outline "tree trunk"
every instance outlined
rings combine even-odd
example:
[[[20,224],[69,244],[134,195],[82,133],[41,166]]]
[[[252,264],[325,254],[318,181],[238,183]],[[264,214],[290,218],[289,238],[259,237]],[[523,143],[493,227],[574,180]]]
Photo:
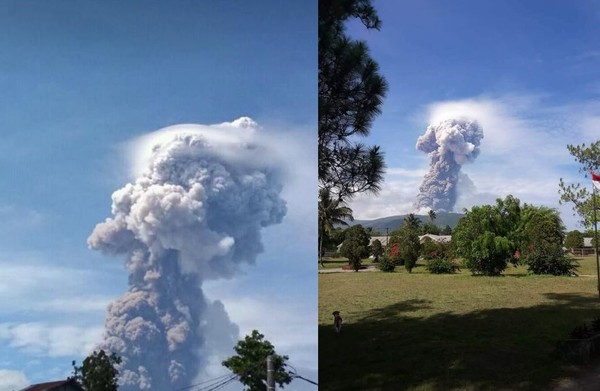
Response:
[[[321,234],[319,238],[319,246],[318,250],[319,254],[318,255],[319,263],[321,267],[324,267],[322,256],[322,255],[323,235]]]

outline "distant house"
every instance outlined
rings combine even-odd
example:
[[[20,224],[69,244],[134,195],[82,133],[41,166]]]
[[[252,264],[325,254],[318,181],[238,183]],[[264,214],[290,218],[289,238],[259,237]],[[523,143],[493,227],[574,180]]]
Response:
[[[74,379],[66,379],[68,380],[63,380],[43,383],[31,385],[19,391],[85,391]]]
[[[386,236],[372,236],[370,240],[369,246],[370,245],[372,245],[375,240],[379,240],[384,247],[387,245],[388,241],[388,237]]]
[[[440,243],[449,243],[451,240],[452,236],[450,235],[440,235],[426,234],[419,236],[419,239],[422,244],[426,238],[428,238],[435,242]]]
[[[594,238],[589,237],[585,237],[583,238],[584,240],[583,247],[579,248],[571,248],[570,250],[573,255],[584,256],[594,254],[594,249],[592,246],[592,239]]]
[[[452,235],[440,235],[426,234],[419,236],[419,239],[422,244],[426,237],[438,243],[447,243],[451,241]],[[387,236],[371,236],[369,245],[371,246],[375,240],[379,240],[384,247],[387,246],[389,237]],[[340,251],[342,244],[339,244],[337,247],[338,252]]]

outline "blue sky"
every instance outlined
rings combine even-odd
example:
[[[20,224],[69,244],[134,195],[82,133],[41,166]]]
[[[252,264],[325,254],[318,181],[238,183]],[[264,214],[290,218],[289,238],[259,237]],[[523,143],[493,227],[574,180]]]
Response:
[[[242,333],[258,327],[305,377],[317,379],[317,289],[314,259],[316,246],[316,204],[305,205],[304,199],[316,198],[316,117],[317,1],[280,3],[276,1],[245,2],[169,1],[3,1],[0,5],[0,116],[3,120],[0,147],[0,301],[0,391],[65,377],[70,371],[71,359],[80,361],[102,333],[106,304],[127,290],[127,277],[121,259],[105,257],[88,249],[85,241],[96,224],[110,216],[111,193],[130,181],[130,144],[136,138],[166,126],[182,123],[216,124],[248,115],[266,130],[288,139],[296,147],[289,153],[295,168],[288,170],[283,192],[290,210],[283,223],[263,230],[264,254],[237,279],[207,283],[205,292],[211,299],[221,299]]]
[[[383,113],[375,121],[368,142],[383,146],[389,168],[381,197],[359,196],[351,205],[357,218],[372,218],[410,212],[423,177],[428,170],[427,155],[415,149],[416,141],[430,123],[454,116],[467,115],[479,120],[484,132],[480,155],[472,164],[464,165],[462,170],[473,182],[474,188],[462,189],[457,210],[477,204],[493,202],[495,198],[513,194],[523,202],[558,207],[558,182],[561,177],[568,181],[583,181],[565,145],[600,140],[600,2],[592,0],[575,2],[553,1],[509,1],[493,2],[462,0],[449,2],[436,0],[404,1],[375,0],[374,4],[382,20],[381,31],[367,30],[357,22],[348,23],[350,36],[366,41],[389,84],[389,91],[382,108]],[[568,228],[574,229],[576,225],[569,206],[559,208]]]

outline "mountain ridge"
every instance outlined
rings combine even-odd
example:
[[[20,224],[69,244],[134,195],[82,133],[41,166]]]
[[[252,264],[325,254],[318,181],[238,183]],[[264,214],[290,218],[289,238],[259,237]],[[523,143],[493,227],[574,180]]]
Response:
[[[348,223],[349,226],[357,225],[360,224],[365,227],[369,227],[381,233],[385,233],[387,228],[390,232],[399,228],[403,223],[408,214],[402,215],[394,215],[370,220],[362,219],[357,219]],[[436,218],[433,223],[443,229],[448,224],[453,230],[458,222],[465,214],[460,213],[442,212],[436,212]],[[429,215],[414,215],[423,223],[430,222]]]

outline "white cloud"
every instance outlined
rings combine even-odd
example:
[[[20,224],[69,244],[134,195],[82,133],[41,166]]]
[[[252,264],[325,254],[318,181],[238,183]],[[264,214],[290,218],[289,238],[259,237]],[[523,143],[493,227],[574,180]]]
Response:
[[[240,328],[241,335],[247,335],[254,329],[258,330],[270,340],[282,354],[291,354],[290,351],[295,351],[299,347],[306,346],[307,341],[313,341],[312,345],[317,346],[317,328],[316,311],[306,305],[298,304],[298,305],[282,302],[276,299],[244,297],[244,298],[222,300],[231,318]],[[296,351],[295,362],[310,366],[312,361],[306,361],[302,351]],[[310,317],[315,317],[314,323],[310,321]],[[306,327],[307,324],[314,325],[314,327]]]
[[[253,329],[259,330],[275,347],[278,354],[285,354],[290,356],[290,361],[294,366],[314,370],[318,368],[315,354],[318,343],[318,333],[317,326],[318,320],[316,302],[282,295],[269,297],[248,294],[247,292],[244,296],[232,293],[238,290],[239,281],[228,281],[210,282],[203,287],[207,297],[218,297],[223,304],[231,320],[238,325],[241,337],[250,334]]]
[[[396,167],[391,168],[387,168],[386,173],[387,177],[414,178],[418,178],[420,181],[427,172],[427,169],[416,169],[412,170],[404,168]]]
[[[0,295],[3,299],[3,305],[0,309],[0,314],[7,313],[22,312],[24,308],[29,312],[64,314],[100,314],[104,315],[107,304],[115,297],[95,292],[103,287],[95,283],[98,276],[97,272],[56,265],[42,262],[36,254],[15,254],[12,262],[1,260],[0,265],[2,272],[0,276]]]
[[[8,346],[22,351],[25,353],[36,356],[48,356],[52,357],[67,356],[85,356],[89,354],[100,339],[104,328],[95,326],[91,327],[81,326],[51,324],[39,322],[17,324],[11,323],[0,323],[0,340],[4,340],[8,341]]]
[[[12,370],[0,369],[0,391],[14,391],[19,390],[31,384],[23,372],[19,371]]]
[[[560,107],[549,107],[544,105],[544,97],[540,95],[511,95],[497,98],[483,97],[454,101],[446,101],[433,103],[428,108],[428,123],[436,123],[444,119],[466,116],[477,119],[484,131],[484,138],[481,145],[481,154],[479,159],[486,157],[504,158],[507,163],[519,159],[517,163],[527,160],[535,162],[540,157],[551,157],[566,160],[566,143],[572,138],[574,129],[569,129],[565,133],[564,110]]]
[[[474,182],[472,187],[459,189],[459,199],[455,207],[456,211],[479,204],[489,203],[496,198],[511,194],[528,203],[558,207],[558,182],[561,177],[568,181],[581,181],[576,168],[567,169],[574,161],[566,148],[566,144],[578,144],[599,140],[598,127],[600,123],[600,101],[577,102],[563,105],[549,104],[549,97],[539,94],[516,94],[496,97],[484,96],[460,100],[436,102],[426,108],[423,120],[423,130],[430,123],[436,123],[444,119],[464,116],[474,118],[480,123],[484,132],[481,148],[481,153],[475,163],[462,166],[462,171]],[[423,165],[416,169],[391,168],[386,176],[386,181],[379,197],[364,195],[357,197],[351,204],[357,218],[374,218],[410,212],[424,174],[427,170],[427,156],[421,153]],[[564,207],[560,207],[563,218],[571,226],[572,219]]]
[[[389,168],[386,174],[384,184],[380,193],[376,196],[369,194],[363,194],[357,195],[350,205],[353,211],[353,216],[357,219],[371,219],[414,212],[415,208],[414,204],[417,193],[423,177],[427,171],[423,169],[419,169],[411,170],[399,168]]]
[[[101,295],[90,295],[92,296],[68,297],[63,297],[53,298],[46,300],[42,300],[36,303],[32,303],[29,309],[41,312],[48,312],[66,314],[81,314],[98,313],[103,314],[106,312],[108,304],[114,300],[115,296]]]

